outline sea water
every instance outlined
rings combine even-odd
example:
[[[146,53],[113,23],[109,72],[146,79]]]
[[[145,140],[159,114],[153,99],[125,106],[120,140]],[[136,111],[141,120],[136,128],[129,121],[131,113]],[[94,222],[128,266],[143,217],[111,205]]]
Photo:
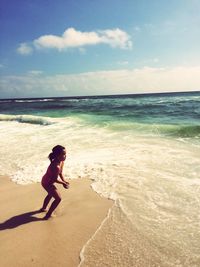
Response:
[[[49,163],[47,157],[54,145],[61,144],[67,148],[67,158],[64,173],[67,178],[72,179],[88,177],[93,180],[92,186],[94,190],[103,196],[114,200],[115,203],[108,216],[96,233],[84,247],[81,253],[81,266],[116,266],[121,267],[144,266],[200,266],[200,117],[200,92],[184,93],[138,95],[104,96],[89,97],[0,100],[0,163],[1,173],[10,176],[15,183],[24,184],[39,182]]]

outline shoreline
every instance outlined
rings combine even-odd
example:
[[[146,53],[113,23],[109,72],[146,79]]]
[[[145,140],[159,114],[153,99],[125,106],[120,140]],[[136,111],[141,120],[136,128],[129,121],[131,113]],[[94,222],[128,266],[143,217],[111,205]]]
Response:
[[[45,214],[37,212],[41,206],[46,193],[39,183],[26,185],[18,185],[11,181],[7,175],[0,176],[1,182],[1,201],[0,226],[1,235],[0,242],[0,259],[1,266],[7,267],[28,266],[64,266],[77,267],[83,259],[81,254],[83,249],[98,230],[106,219],[110,210],[113,205],[113,201],[102,197],[91,188],[92,181],[86,178],[82,179],[70,180],[70,189],[67,190],[58,185],[62,197],[62,201],[55,212],[55,216],[47,221],[42,220]]]

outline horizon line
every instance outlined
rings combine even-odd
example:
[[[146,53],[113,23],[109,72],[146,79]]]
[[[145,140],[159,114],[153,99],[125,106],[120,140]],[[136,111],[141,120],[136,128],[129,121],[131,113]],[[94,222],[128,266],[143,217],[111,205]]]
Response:
[[[200,93],[200,90],[192,91],[173,91],[161,92],[143,93],[137,93],[119,94],[112,94],[90,95],[86,95],[62,96],[58,97],[58,96],[35,97],[31,97],[13,98],[1,98],[0,96],[0,100],[28,100],[47,99],[61,99],[65,98],[72,99],[79,99],[88,98],[105,97],[112,98],[110,97],[129,96],[141,96],[158,95],[162,95],[179,94]]]

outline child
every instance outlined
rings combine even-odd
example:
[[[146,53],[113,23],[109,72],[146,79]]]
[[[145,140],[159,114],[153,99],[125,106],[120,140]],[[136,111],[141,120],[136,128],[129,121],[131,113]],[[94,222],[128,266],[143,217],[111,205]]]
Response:
[[[51,205],[44,219],[47,220],[51,217],[52,213],[56,208],[59,204],[61,200],[61,196],[56,187],[53,183],[58,183],[63,185],[63,187],[67,189],[69,187],[69,183],[64,179],[62,172],[64,164],[64,162],[66,158],[66,152],[65,147],[58,145],[52,149],[52,153],[49,154],[49,158],[51,162],[45,174],[42,178],[42,179],[41,183],[43,187],[48,193],[48,194],[44,200],[43,206],[40,210],[41,212],[46,211],[46,209],[52,197],[54,200]],[[61,180],[57,179],[60,175]]]

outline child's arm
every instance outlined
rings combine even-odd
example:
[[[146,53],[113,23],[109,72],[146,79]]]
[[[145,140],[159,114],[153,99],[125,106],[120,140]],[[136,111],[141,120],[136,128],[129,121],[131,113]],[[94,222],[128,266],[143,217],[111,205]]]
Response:
[[[60,171],[60,167],[56,165],[52,165],[51,169],[52,173],[52,182],[54,183],[55,182],[63,185],[63,186],[67,184],[64,180],[62,181],[61,182],[58,178]]]
[[[64,177],[62,172],[63,170],[64,162],[62,162],[61,167],[61,173],[60,171],[59,175],[62,181],[68,184],[70,183],[66,181]]]

